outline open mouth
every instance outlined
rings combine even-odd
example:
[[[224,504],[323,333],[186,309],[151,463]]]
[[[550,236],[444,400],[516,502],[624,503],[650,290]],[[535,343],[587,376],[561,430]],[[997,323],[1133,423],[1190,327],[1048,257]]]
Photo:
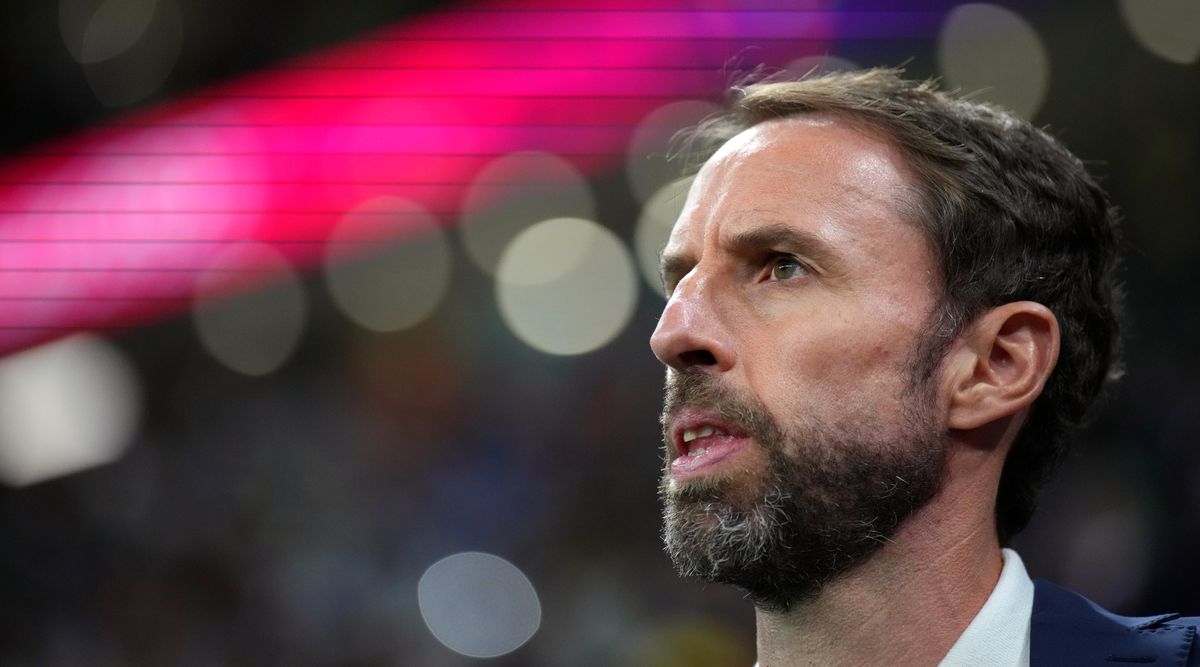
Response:
[[[672,479],[679,481],[715,472],[722,464],[751,443],[749,435],[730,424],[725,423],[714,415],[695,410],[690,410],[678,415],[672,428],[674,453],[670,468]]]
[[[711,425],[705,425],[698,428],[684,430],[681,436],[680,454],[686,456],[703,456],[707,451],[709,445],[713,444],[709,439],[730,436],[722,427]]]

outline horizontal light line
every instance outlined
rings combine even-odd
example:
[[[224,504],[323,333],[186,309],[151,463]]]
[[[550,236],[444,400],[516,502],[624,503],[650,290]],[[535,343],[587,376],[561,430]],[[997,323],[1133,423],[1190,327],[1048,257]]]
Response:
[[[44,267],[20,268],[0,267],[0,273],[130,273],[134,274],[143,273],[196,273],[201,272],[275,275],[279,273],[278,269],[270,268],[247,269],[214,267],[146,267],[130,268],[114,267],[104,268],[92,267]]]
[[[178,303],[188,303],[193,300],[188,297],[104,297],[100,296],[72,297],[43,296],[39,297],[30,296],[20,297],[10,297],[0,296],[0,301],[23,302],[63,302],[86,301],[117,302],[127,301],[132,302],[155,302]]]
[[[352,209],[324,210],[242,210],[226,209],[204,210],[171,210],[114,209],[112,210],[38,210],[0,211],[0,215],[165,215],[250,215],[254,216],[265,215],[344,215]],[[356,215],[377,215],[391,216],[403,214],[422,216],[422,212],[355,211]],[[461,209],[451,211],[423,211],[434,216],[454,216],[462,214]]]
[[[227,124],[215,123],[125,123],[115,121],[96,125],[97,127],[114,128],[293,128],[431,128],[543,128],[566,129],[617,129],[638,127],[639,123],[616,123],[612,124],[580,123],[460,123],[456,124],[448,123],[231,123]]]
[[[377,181],[355,180],[336,181],[330,180],[282,181],[252,180],[236,181],[147,181],[0,181],[0,186],[68,186],[72,187],[111,186],[167,186],[171,187],[188,186],[226,186],[275,185],[288,186],[311,185],[410,185],[424,187],[455,187],[472,184],[474,181]],[[511,187],[528,186],[528,183],[512,181],[514,182],[488,183],[486,185],[497,187]]]
[[[535,36],[506,38],[496,37],[422,37],[412,38],[398,37],[366,36],[359,40],[363,42],[420,43],[534,43],[540,45],[550,45],[560,43],[601,42],[625,43],[630,42],[643,43],[647,42],[682,43],[693,44],[699,42],[732,42],[744,45],[747,41],[760,42],[780,42],[821,41],[830,39],[825,35],[763,36],[759,37],[741,35],[721,36],[614,36],[604,37],[555,34],[542,37]]]
[[[281,99],[296,100],[321,99],[376,100],[435,99],[457,100],[465,98],[476,99],[517,99],[521,100],[540,99],[560,99],[581,101],[619,99],[678,99],[680,95],[669,93],[653,94],[649,93],[611,94],[600,94],[588,92],[581,92],[577,94],[552,94],[538,93],[516,94],[472,93],[463,92],[455,94],[437,93],[422,93],[363,95],[257,95],[235,94],[191,94],[183,95],[176,99],[231,100]]]
[[[294,156],[423,156],[452,158],[465,157],[495,157],[508,154],[508,152],[467,153],[453,153],[418,151],[410,152],[368,152],[332,151],[268,151],[246,152],[225,151],[215,152],[160,152],[138,151],[70,151],[58,152],[49,151],[45,152],[26,152],[21,157],[66,157],[89,156],[139,157],[185,157],[189,156],[204,157],[226,156],[231,157]],[[582,157],[608,157],[622,153],[616,151],[609,153],[567,153],[567,155]],[[511,152],[517,152],[521,149],[515,149]]]
[[[732,7],[727,9],[653,8],[560,8],[556,7],[534,8],[527,8],[471,7],[473,8],[450,9],[446,13],[457,18],[465,15],[486,13],[491,14],[578,14],[582,13],[609,14],[613,13],[628,14],[662,14],[679,15],[722,14],[743,14],[766,13],[785,15],[800,15],[811,14],[834,15],[841,14],[846,12],[824,8],[820,9],[784,9]],[[858,10],[851,12],[856,14],[877,12],[890,14],[921,14],[929,12],[921,10]]]
[[[67,243],[108,244],[138,243],[185,244],[220,243],[231,243],[244,240],[265,244],[311,244],[334,245],[372,245],[388,243],[394,243],[396,239],[385,238],[356,240],[300,239],[277,239],[249,238],[245,239],[229,238],[166,239],[151,239],[136,238],[130,239],[104,238],[98,239],[0,239],[0,244],[6,243],[15,244],[38,243],[44,244]]]
[[[615,71],[638,72],[708,71],[719,72],[726,70],[719,63],[713,65],[669,66],[596,65],[580,66],[491,66],[465,65],[341,65],[319,66],[287,65],[274,68],[280,71],[421,71],[460,70],[465,72],[476,71],[511,71],[515,72],[532,71]]]

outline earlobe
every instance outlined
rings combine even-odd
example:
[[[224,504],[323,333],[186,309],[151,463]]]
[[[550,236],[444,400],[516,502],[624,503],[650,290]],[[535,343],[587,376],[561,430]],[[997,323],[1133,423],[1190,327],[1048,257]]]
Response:
[[[1008,303],[990,310],[979,316],[962,335],[962,344],[956,351],[955,376],[951,378],[948,424],[950,428],[960,430],[976,429],[1002,418],[1017,414],[1032,404],[1040,394],[1056,363],[1059,349],[1059,330],[1057,320],[1051,311],[1041,304],[1029,301]]]

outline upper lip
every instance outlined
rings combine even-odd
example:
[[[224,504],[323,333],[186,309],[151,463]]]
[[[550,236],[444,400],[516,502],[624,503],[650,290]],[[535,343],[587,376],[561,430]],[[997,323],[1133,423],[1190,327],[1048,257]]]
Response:
[[[734,437],[746,437],[746,432],[735,424],[724,419],[714,412],[708,410],[696,408],[684,408],[671,415],[668,422],[670,436],[673,452],[673,458],[684,455],[688,450],[688,445],[684,443],[684,434],[688,431],[698,430],[708,426]]]

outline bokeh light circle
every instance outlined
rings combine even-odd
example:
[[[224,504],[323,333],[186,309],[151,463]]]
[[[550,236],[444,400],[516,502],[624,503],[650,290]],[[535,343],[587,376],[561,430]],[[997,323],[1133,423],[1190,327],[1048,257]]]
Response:
[[[265,244],[245,242],[233,244],[216,255],[198,278],[193,307],[193,323],[202,345],[218,361],[232,370],[251,376],[263,375],[275,371],[287,361],[297,347],[307,317],[307,301],[297,273],[279,252]]]
[[[96,63],[116,56],[132,47],[148,29],[156,12],[158,0],[59,0],[59,24],[64,43],[74,59],[81,64]]]
[[[978,93],[981,99],[1001,105],[1025,118],[1033,118],[1041,107],[1049,87],[1050,68],[1047,50],[1032,25],[1013,11],[996,5],[981,3],[959,5],[949,13],[942,26],[938,41],[937,57],[940,69],[950,87],[957,88],[968,94]]]
[[[183,42],[183,20],[175,0],[107,0],[88,22],[79,45],[79,59],[83,66],[86,80],[96,99],[108,107],[119,108],[145,100],[157,92],[167,80],[179,59]],[[114,26],[126,20],[133,24],[118,30]]]
[[[1119,0],[1122,18],[1137,42],[1145,49],[1163,59],[1180,64],[1191,64],[1200,60],[1200,3],[1195,0]]]
[[[572,218],[557,218],[538,223],[515,238],[502,256],[497,275],[497,297],[502,317],[517,337],[535,349],[552,354],[571,355],[592,351],[608,343],[622,331],[631,319],[637,298],[635,269],[629,251],[612,232],[592,221]]]
[[[690,187],[694,177],[689,176],[675,181],[666,185],[653,195],[643,208],[638,220],[635,233],[635,249],[639,267],[643,277],[653,292],[663,294],[660,272],[661,253],[667,242],[674,225],[681,213]]]
[[[326,247],[325,260],[325,281],[334,302],[351,320],[368,329],[384,332],[408,328],[426,319],[442,300],[450,284],[451,270],[451,252],[447,238],[432,215],[413,202],[395,197],[385,196],[370,200],[346,214],[332,232]]]
[[[683,176],[682,160],[672,158],[672,143],[677,134],[720,112],[722,108],[710,102],[695,100],[683,100],[664,105],[647,114],[640,122],[633,135],[628,149],[626,167],[631,190],[640,202],[646,202],[663,186]]]
[[[529,151],[512,153],[493,160],[476,175],[468,189],[464,200],[459,231],[467,256],[488,275],[495,275],[500,256],[513,238],[534,223],[554,217],[576,217],[590,219],[595,218],[595,202],[587,181],[573,165],[562,157],[542,152]]]
[[[134,369],[122,353],[105,340],[89,334],[76,335],[17,353],[0,360],[0,480],[12,486],[24,486],[113,461],[123,454],[135,436],[142,410],[142,391]]]
[[[491,554],[478,552],[463,552],[443,558],[429,567],[418,581],[418,603],[423,620],[434,637],[449,649],[466,656],[476,658],[492,658],[510,653],[526,643],[540,628],[542,610],[536,591],[527,576],[509,561]]]

